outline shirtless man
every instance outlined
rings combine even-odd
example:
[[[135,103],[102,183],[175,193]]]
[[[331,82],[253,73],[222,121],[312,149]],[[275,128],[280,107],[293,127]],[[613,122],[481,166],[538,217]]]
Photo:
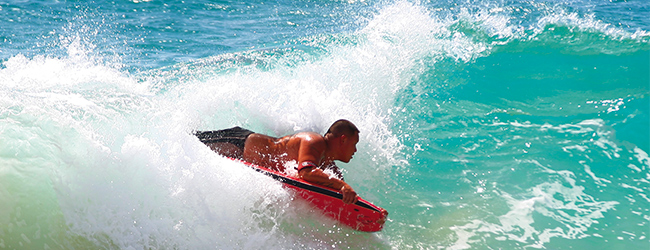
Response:
[[[356,151],[356,145],[359,140],[359,131],[354,124],[346,120],[339,120],[334,122],[324,136],[311,132],[303,132],[279,138],[272,137],[237,127],[224,130],[203,132],[197,132],[197,137],[214,151],[225,156],[242,160],[282,172],[285,168],[285,163],[292,161],[298,163],[298,176],[306,181],[339,190],[342,194],[344,203],[349,204],[357,202],[357,194],[343,179],[339,169],[333,161],[349,162]],[[331,169],[337,177],[332,177],[322,170]]]

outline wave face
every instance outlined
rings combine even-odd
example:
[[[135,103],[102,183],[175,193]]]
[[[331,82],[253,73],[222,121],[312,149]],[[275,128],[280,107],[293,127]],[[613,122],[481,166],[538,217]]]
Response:
[[[275,1],[167,3],[135,0],[127,2],[94,1],[86,2],[12,1],[0,4],[0,166],[0,248],[15,249],[455,249],[624,249],[649,248],[650,198],[650,116],[650,21],[646,18],[650,4],[644,1],[312,1]],[[326,218],[271,179],[215,154],[192,136],[193,131],[240,126],[276,137],[302,131],[324,132],[339,117],[353,121],[362,130],[358,153],[349,164],[340,164],[348,181],[361,196],[391,212],[383,232],[369,234],[354,231]]]

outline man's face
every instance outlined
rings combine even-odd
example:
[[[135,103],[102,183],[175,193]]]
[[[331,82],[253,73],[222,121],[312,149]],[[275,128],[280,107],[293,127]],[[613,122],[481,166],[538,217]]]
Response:
[[[355,133],[354,135],[350,137],[344,136],[341,150],[342,154],[341,155],[341,161],[347,163],[351,160],[353,155],[357,150],[356,145],[359,141],[359,137],[358,133]]]

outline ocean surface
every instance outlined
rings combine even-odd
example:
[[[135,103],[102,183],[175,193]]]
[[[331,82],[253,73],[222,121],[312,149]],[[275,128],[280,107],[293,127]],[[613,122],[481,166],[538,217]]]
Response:
[[[347,0],[161,1],[157,0],[35,1],[0,1],[0,249],[631,249],[650,249],[650,0],[487,0],[395,1]],[[213,153],[192,135],[193,131],[240,126],[277,137],[301,131],[323,132],[338,118],[350,119],[362,130],[356,157],[348,164],[341,163],[347,182],[364,198],[390,211],[384,230],[376,233],[357,232],[328,219],[270,178]]]

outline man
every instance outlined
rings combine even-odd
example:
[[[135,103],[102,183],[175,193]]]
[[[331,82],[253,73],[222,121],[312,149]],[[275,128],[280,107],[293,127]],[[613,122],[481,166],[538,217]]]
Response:
[[[298,165],[298,176],[306,181],[339,190],[342,194],[344,203],[349,204],[357,202],[357,194],[343,179],[339,169],[333,161],[349,162],[356,151],[356,145],[359,140],[359,131],[355,125],[349,121],[341,119],[333,123],[324,136],[311,132],[303,132],[278,138],[256,133],[239,127],[216,131],[198,132],[197,137],[214,151],[225,156],[242,160],[278,171],[284,172],[286,162],[295,161]],[[335,177],[329,175],[323,170],[329,170],[334,172]]]

